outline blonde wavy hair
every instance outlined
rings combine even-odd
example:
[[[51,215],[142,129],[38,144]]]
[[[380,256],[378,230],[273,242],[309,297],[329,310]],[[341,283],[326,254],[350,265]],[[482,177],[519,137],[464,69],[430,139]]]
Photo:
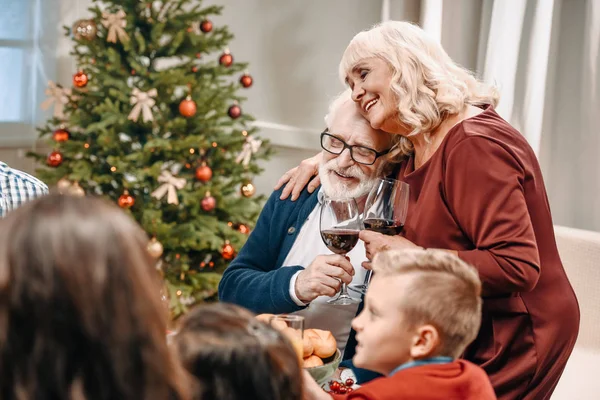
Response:
[[[398,100],[398,118],[402,124],[412,129],[409,136],[423,134],[427,140],[430,134],[449,116],[460,112],[466,104],[496,106],[499,100],[499,95],[496,87],[484,83],[476,79],[472,72],[458,65],[450,58],[441,45],[420,28],[408,22],[388,21],[376,25],[370,29],[359,33],[353,38],[344,53],[339,66],[339,75],[344,83],[348,73],[362,60],[375,57],[382,59],[389,65],[393,73],[391,88]],[[401,137],[394,152],[398,156],[410,155],[413,151],[412,143],[405,137]]]

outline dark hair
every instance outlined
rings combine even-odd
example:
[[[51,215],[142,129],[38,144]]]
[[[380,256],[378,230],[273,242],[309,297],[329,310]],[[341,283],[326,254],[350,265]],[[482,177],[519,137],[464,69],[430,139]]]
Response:
[[[180,389],[180,375],[166,344],[167,312],[159,297],[160,285],[154,262],[147,252],[148,238],[135,222],[116,206],[99,199],[50,195],[31,202],[12,212],[0,224],[0,397],[5,400],[18,399],[161,399],[186,397]]]
[[[219,303],[200,306],[191,311],[184,319],[180,330],[174,337],[175,346],[181,361],[193,378],[197,399],[208,400],[302,400],[302,378],[299,360],[290,342],[278,331],[255,319],[253,314],[243,308],[229,304]]]

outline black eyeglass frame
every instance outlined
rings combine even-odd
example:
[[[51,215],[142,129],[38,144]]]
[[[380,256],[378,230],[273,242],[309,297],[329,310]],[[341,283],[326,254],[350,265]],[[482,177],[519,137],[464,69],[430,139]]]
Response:
[[[332,134],[326,129],[326,130],[321,133],[320,138],[320,142],[322,149],[326,151],[331,154],[338,155],[342,154],[346,149],[349,149],[352,160],[357,163],[364,165],[372,165],[376,162],[378,158],[387,154],[390,152],[390,149],[380,152],[376,151],[376,150],[369,147],[357,145],[348,145],[345,141],[338,137]],[[354,148],[360,148],[368,150],[374,152],[376,156],[372,163],[368,163],[358,161],[354,158],[353,151]],[[323,139],[326,135],[339,141],[344,145],[340,152],[337,153],[332,151],[325,148],[323,144]]]

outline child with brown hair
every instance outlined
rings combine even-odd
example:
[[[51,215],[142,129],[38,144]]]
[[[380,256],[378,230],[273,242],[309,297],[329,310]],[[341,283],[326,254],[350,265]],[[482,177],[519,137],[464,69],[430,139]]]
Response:
[[[250,311],[232,304],[218,303],[209,305],[202,305],[190,311],[185,317],[179,331],[173,338],[175,350],[183,365],[190,374],[192,390],[195,394],[193,398],[197,400],[302,400],[302,377],[299,359],[292,345],[281,332],[260,321]]]
[[[348,394],[332,396],[342,399],[371,399],[480,400],[497,399],[486,373],[479,367],[466,361],[457,359],[476,336],[481,322],[481,284],[476,270],[449,252],[434,250],[411,250],[389,251],[378,253],[373,261],[374,275],[365,298],[365,308],[353,321],[352,325],[357,333],[356,338],[358,343],[353,360],[355,366],[382,373],[385,377],[374,380]],[[308,399],[332,399],[305,373],[305,389]]]
[[[4,400],[37,399],[103,400],[110,399],[135,400],[187,399],[186,391],[182,384],[183,371],[170,354],[165,337],[168,314],[160,299],[161,280],[156,271],[155,260],[147,253],[148,237],[132,218],[115,205],[96,198],[49,195],[30,202],[11,212],[0,223],[0,398]]]

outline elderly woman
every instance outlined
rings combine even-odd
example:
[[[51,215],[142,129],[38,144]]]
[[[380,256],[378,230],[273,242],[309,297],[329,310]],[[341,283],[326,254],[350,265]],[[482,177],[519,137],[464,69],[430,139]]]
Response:
[[[559,379],[576,340],[579,324],[579,311],[576,298],[564,271],[556,246],[550,210],[540,168],[534,153],[523,136],[493,110],[499,99],[494,89],[476,80],[471,73],[454,63],[439,44],[414,25],[402,22],[386,22],[355,36],[344,53],[339,69],[341,78],[352,90],[352,97],[363,116],[374,128],[402,136],[396,151],[401,158],[396,177],[410,184],[411,191],[408,216],[402,236],[389,236],[367,231],[360,232],[369,258],[382,249],[419,247],[445,249],[477,267],[483,283],[483,319],[479,335],[464,354],[465,358],[482,366],[487,371],[499,399],[548,399]],[[300,167],[289,171],[279,182],[290,181],[283,194],[296,196],[317,171],[317,157],[303,161]],[[319,183],[318,177],[311,181],[307,190],[313,190]]]

